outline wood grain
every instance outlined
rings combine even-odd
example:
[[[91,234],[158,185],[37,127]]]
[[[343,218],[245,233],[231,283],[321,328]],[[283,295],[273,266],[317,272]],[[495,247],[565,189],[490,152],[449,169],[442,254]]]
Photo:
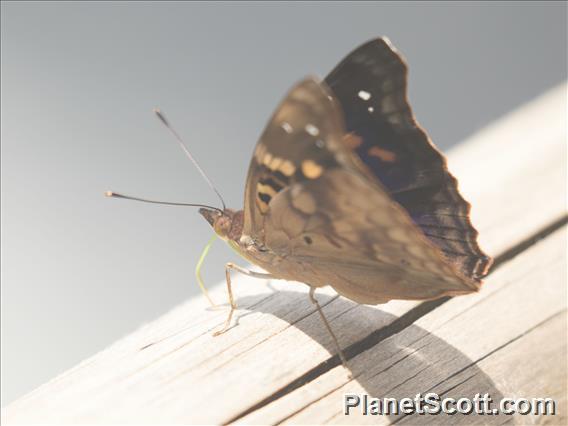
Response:
[[[566,424],[566,257],[561,249],[566,239],[566,230],[564,226],[552,236],[532,247],[501,268],[487,280],[485,291],[469,297],[454,298],[421,318],[401,332],[385,340],[350,361],[356,376],[353,380],[345,379],[341,365],[312,382],[240,420],[244,424],[284,423],[288,424],[327,423],[370,424],[389,424],[399,419],[399,416],[364,416],[356,409],[348,417],[343,415],[343,395],[347,393],[366,393],[376,397],[413,397],[418,393],[436,392],[437,394],[457,398],[487,393],[496,400],[506,397],[550,397],[557,400],[559,414],[555,418],[556,424]],[[442,423],[461,424],[483,423],[500,424],[507,420],[506,416],[476,419],[470,416],[439,416],[420,417],[420,423]],[[406,418],[401,425],[411,420]]]
[[[372,395],[408,396],[425,389],[466,395],[487,390],[494,396],[555,397],[562,412],[553,418],[532,420],[560,424],[566,420],[566,347],[565,294],[566,246],[562,228],[566,215],[566,88],[563,84],[483,130],[450,153],[449,166],[460,182],[462,192],[473,205],[473,221],[480,231],[482,247],[499,259],[497,269],[491,274],[480,293],[440,303],[394,302],[379,306],[361,306],[338,297],[327,288],[317,294],[341,344],[353,357],[349,364],[355,379],[350,380],[346,370],[337,364],[330,339],[308,299],[306,286],[298,283],[267,282],[234,275],[234,287],[240,309],[237,314],[238,325],[216,339],[210,334],[222,325],[227,309],[210,309],[202,297],[191,299],[3,409],[2,420],[6,423],[174,423],[215,424],[233,421],[243,423],[371,423],[416,422],[416,418],[341,416],[343,391],[367,392]],[[429,418],[431,422],[491,423],[517,419],[497,417]],[[226,299],[223,283],[211,290],[215,301]]]

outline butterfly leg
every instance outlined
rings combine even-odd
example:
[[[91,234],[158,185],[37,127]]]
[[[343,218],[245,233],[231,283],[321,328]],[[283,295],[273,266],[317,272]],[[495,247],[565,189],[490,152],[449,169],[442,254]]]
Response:
[[[272,274],[256,272],[238,266],[230,262],[226,264],[225,269],[227,288],[229,298],[230,310],[228,316],[222,329],[217,331],[213,333],[213,336],[217,336],[227,331],[230,326],[233,314],[237,307],[237,306],[234,300],[232,289],[230,271],[234,270],[251,277],[263,279],[268,279],[275,278]]]
[[[319,303],[315,297],[315,293],[316,287],[310,287],[309,295],[311,302],[315,305],[318,312],[334,343],[336,350],[341,361],[343,365],[346,370],[350,371],[348,367],[347,361],[345,356],[332,329],[323,312]]]

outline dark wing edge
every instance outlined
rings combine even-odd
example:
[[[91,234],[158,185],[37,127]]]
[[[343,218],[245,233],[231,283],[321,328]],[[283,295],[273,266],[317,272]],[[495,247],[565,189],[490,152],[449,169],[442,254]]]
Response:
[[[493,260],[482,251],[477,242],[478,233],[470,219],[471,206],[459,192],[457,179],[449,172],[445,156],[436,148],[423,128],[418,124],[408,100],[407,85],[408,65],[386,37],[369,41],[356,49],[337,65],[324,80],[334,94],[342,108],[348,133],[353,134],[360,144],[352,146],[367,167],[386,189],[397,203],[403,207],[428,240],[438,247],[446,260],[465,276],[479,283],[487,274]]]

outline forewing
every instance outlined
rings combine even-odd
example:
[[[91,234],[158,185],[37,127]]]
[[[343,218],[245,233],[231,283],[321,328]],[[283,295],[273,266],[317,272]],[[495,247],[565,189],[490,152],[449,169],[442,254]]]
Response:
[[[351,136],[347,141],[349,147],[355,151],[364,163],[380,181],[393,199],[403,207],[429,240],[441,249],[445,257],[459,269],[463,275],[478,280],[486,274],[492,260],[481,251],[477,243],[477,233],[469,219],[470,206],[459,193],[456,180],[447,169],[445,158],[432,144],[424,130],[417,124],[407,99],[407,65],[387,39],[375,39],[363,45],[348,55],[325,79],[341,107],[347,131]]]
[[[313,286],[332,285],[340,294],[362,303],[378,303],[393,299],[429,299],[445,294],[457,294],[477,290],[477,284],[446,264],[438,249],[421,234],[404,209],[392,201],[381,183],[360,164],[360,159],[344,144],[345,133],[339,108],[325,86],[313,79],[307,79],[294,87],[272,117],[257,146],[250,166],[245,197],[245,214],[243,235],[250,238],[274,255],[278,261],[267,266],[270,270],[280,276],[305,282]]]
[[[255,148],[247,178],[245,192],[245,213],[243,233],[257,240],[263,240],[265,235],[264,220],[273,198],[284,189],[299,181],[306,179],[306,175],[314,176],[338,165],[335,156],[336,151],[343,148],[341,140],[343,127],[341,115],[334,101],[315,78],[306,78],[291,89],[274,113]]]

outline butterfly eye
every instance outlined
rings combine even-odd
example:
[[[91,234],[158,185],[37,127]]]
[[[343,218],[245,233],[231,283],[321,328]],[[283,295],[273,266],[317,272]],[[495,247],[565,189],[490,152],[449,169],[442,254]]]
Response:
[[[303,236],[305,237],[303,238],[306,244],[311,245],[313,241],[311,237],[307,236]]]

